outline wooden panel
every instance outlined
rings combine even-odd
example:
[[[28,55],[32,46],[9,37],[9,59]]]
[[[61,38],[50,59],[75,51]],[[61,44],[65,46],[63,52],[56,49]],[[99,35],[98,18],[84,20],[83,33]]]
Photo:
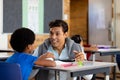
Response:
[[[63,7],[64,12],[63,10],[64,14],[64,15],[62,16],[67,15],[67,19],[65,20],[68,24],[69,30],[68,29],[68,34],[70,34],[70,24],[69,26],[70,22],[70,0],[63,0],[64,2],[63,1],[64,4],[63,5],[64,9]]]
[[[77,34],[81,35],[83,38],[86,44],[88,41],[88,0],[71,0],[70,5],[70,36]]]

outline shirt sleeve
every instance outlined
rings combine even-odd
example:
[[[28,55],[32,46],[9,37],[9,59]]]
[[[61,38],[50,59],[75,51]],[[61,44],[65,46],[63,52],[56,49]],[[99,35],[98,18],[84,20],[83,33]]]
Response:
[[[23,59],[25,63],[26,60],[26,64],[31,64],[31,66],[34,66],[34,62],[38,59],[38,57],[30,55],[26,55],[22,56],[25,58]],[[25,56],[26,57],[24,57],[24,56]]]
[[[86,53],[84,51],[84,47],[81,46],[81,50],[84,55],[85,61],[87,58],[86,57]]]

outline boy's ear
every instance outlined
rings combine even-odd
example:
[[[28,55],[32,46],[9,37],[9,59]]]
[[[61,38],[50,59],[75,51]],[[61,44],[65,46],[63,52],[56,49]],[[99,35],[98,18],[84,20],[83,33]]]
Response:
[[[24,49],[26,50],[30,50],[31,48],[31,46],[29,45]]]
[[[27,49],[31,49],[31,45],[29,45],[28,44]]]

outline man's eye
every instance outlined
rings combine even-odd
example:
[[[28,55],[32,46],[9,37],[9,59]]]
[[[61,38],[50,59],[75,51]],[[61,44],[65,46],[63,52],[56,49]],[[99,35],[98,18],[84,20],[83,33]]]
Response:
[[[54,34],[50,32],[50,35]]]
[[[57,33],[56,36],[57,34],[57,36],[61,34]]]

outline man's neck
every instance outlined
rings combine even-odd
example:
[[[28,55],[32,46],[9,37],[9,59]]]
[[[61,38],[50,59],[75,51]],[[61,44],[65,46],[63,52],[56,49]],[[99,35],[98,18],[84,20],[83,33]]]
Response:
[[[65,46],[65,44],[62,46],[60,46],[56,48],[57,47],[53,47],[53,49],[57,51],[59,55],[61,53]]]

